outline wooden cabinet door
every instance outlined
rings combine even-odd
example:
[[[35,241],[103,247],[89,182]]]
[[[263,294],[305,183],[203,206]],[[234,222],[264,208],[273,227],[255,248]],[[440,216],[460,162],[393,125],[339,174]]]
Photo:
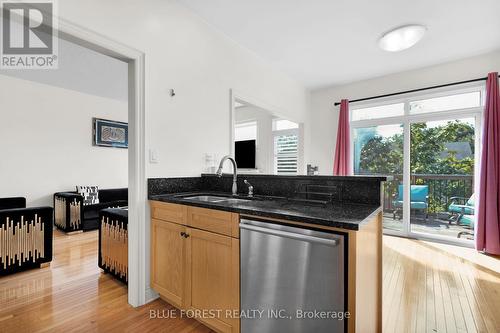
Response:
[[[219,332],[239,332],[239,319],[228,316],[226,311],[239,311],[239,240],[231,237],[196,229],[187,228],[187,244],[186,254],[187,258],[186,277],[186,294],[185,303],[187,309],[204,311],[216,310],[217,318],[206,318],[210,315],[197,319]]]
[[[186,255],[186,239],[180,234],[186,232],[186,227],[173,223],[152,219],[151,242],[151,285],[168,302],[177,307],[182,307],[185,293],[184,287]]]

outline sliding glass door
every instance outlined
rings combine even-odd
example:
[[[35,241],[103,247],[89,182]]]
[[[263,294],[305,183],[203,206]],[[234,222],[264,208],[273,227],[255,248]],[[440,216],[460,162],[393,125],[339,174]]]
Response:
[[[479,134],[482,104],[482,87],[472,87],[459,91],[436,92],[432,95],[409,96],[404,99],[383,102],[370,106],[351,105],[352,152],[354,175],[386,175],[392,178],[384,184],[383,228],[385,233],[463,244],[472,244],[475,221],[474,179],[477,172],[477,162],[479,147]]]
[[[474,117],[466,118],[452,118],[430,121],[410,123],[410,208],[412,212],[410,216],[410,231],[428,236],[437,236],[467,239],[473,239],[474,225],[474,171],[475,161],[476,121]]]
[[[384,183],[384,201],[383,212],[384,216],[383,225],[385,229],[398,232],[403,231],[403,225],[401,221],[403,214],[403,203],[402,198],[397,198],[398,189],[402,188],[403,184],[403,133],[404,125],[400,123],[398,124],[381,125],[375,126],[353,128],[353,158],[354,174],[361,175],[391,175],[393,179]],[[404,193],[399,191],[401,195]]]

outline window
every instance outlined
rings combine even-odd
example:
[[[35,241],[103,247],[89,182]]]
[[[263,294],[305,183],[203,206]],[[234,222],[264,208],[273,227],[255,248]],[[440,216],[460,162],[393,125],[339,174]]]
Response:
[[[467,109],[477,107],[479,107],[481,103],[481,95],[479,91],[472,92],[439,97],[419,100],[410,102],[409,105],[411,114],[422,113],[445,111],[463,109]]]
[[[399,103],[395,104],[390,104],[379,106],[374,107],[358,108],[353,108],[351,115],[351,120],[354,121],[365,120],[379,118],[384,118],[391,117],[400,116],[404,115],[404,103]]]
[[[394,124],[390,125],[385,125],[353,128],[353,158],[354,174],[367,175],[401,174],[403,169],[403,124]]]
[[[351,107],[351,127],[353,171],[358,175],[390,175],[393,179],[384,183],[383,226],[385,233],[411,237],[433,239],[458,244],[470,243],[474,236],[473,224],[475,211],[474,198],[474,180],[479,144],[483,88],[478,86],[446,92],[440,91],[418,95],[406,96],[374,106],[364,107],[354,103]]]
[[[275,145],[274,143],[275,150],[274,156],[275,162],[275,174],[282,175],[292,175],[297,174],[298,168],[298,135],[288,135],[278,135],[274,137]]]
[[[277,119],[279,118],[273,120],[272,128],[273,126],[274,150],[274,173],[280,175],[295,175],[298,173],[299,147],[299,124],[285,119]]]

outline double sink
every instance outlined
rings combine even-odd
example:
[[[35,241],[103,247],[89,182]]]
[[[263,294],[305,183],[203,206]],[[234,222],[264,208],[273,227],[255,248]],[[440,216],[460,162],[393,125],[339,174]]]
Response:
[[[196,195],[192,196],[189,196],[183,197],[183,199],[201,202],[216,203],[242,203],[247,202],[251,199],[250,198],[246,199],[227,197],[223,196],[209,195]]]

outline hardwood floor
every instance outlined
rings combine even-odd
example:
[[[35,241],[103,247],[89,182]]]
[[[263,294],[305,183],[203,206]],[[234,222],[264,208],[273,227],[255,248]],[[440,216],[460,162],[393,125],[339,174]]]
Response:
[[[472,249],[394,237],[384,236],[383,281],[383,332],[500,332],[500,259],[479,254]]]
[[[136,310],[127,304],[127,290],[125,285],[100,270],[97,265],[98,248],[97,243],[97,231],[77,234],[69,236],[55,230],[54,249],[54,259],[49,268],[37,269],[0,278],[0,332],[160,332],[212,332],[207,328],[193,319],[184,318],[174,319],[150,319],[150,310],[161,310],[160,315],[173,308],[161,300],[157,300]]]
[[[54,260],[49,268],[39,269],[0,278],[0,332],[171,332],[211,332],[208,328],[189,318],[166,319],[150,319],[150,310],[160,310],[163,316],[171,307],[160,299],[136,310],[127,304],[126,288],[122,283],[103,273],[97,266],[97,231],[68,236],[56,231],[54,245]],[[473,250],[400,238],[384,236],[383,306],[384,332],[500,332],[500,260],[478,254]]]

